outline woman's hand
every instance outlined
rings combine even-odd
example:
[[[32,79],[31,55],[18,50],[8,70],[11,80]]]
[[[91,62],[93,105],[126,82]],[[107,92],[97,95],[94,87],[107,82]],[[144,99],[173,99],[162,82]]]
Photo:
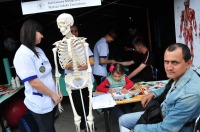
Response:
[[[62,93],[59,89],[59,93],[58,93],[61,99],[62,102],[63,97]]]
[[[61,102],[63,97],[60,96],[55,93],[56,94],[53,94],[52,98],[53,100],[56,105]]]

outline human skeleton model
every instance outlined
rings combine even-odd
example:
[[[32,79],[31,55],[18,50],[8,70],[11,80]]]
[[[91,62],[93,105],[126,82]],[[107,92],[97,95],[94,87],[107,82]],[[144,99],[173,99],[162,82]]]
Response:
[[[82,103],[85,118],[87,123],[86,124],[87,132],[88,130],[88,124],[89,126],[90,132],[94,131],[94,126],[92,110],[92,91],[93,85],[91,77],[91,72],[92,72],[89,60],[88,51],[88,43],[84,42],[86,38],[78,38],[71,34],[70,27],[71,26],[72,26],[74,22],[73,18],[70,14],[64,13],[60,15],[59,15],[57,19],[57,25],[61,32],[63,36],[66,36],[61,40],[56,42],[52,45],[55,45],[55,48],[53,48],[55,66],[55,70],[56,84],[59,89],[59,80],[61,75],[58,70],[57,59],[57,51],[60,65],[63,69],[68,68],[72,63],[73,67],[73,71],[72,73],[68,73],[65,77],[66,89],[69,95],[70,101],[72,108],[74,116],[74,120],[77,132],[80,132],[80,128],[81,118],[77,113],[75,108],[71,94],[71,89],[80,90],[80,92]],[[87,117],[86,119],[84,104],[83,106],[83,100],[82,96],[81,89],[87,87],[88,87],[89,93],[89,113]],[[87,70],[83,71],[79,71],[79,66],[84,66],[87,65]],[[59,111],[62,112],[63,110],[62,106],[60,104],[59,106]]]
[[[197,25],[195,17],[195,13],[194,9],[190,8],[189,9],[190,1],[191,0],[185,0],[184,2],[185,8],[186,9],[182,11],[181,14],[180,32],[180,33],[179,37],[182,38],[182,32],[183,30],[183,34],[184,40],[186,45],[188,45],[188,41],[190,43],[190,47],[192,59],[194,58],[193,43],[193,28],[195,31],[195,36],[197,36]]]

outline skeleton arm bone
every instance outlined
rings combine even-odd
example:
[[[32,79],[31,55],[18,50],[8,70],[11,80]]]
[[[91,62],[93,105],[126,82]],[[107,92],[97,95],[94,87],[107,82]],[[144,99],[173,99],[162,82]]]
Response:
[[[59,89],[58,94],[59,95],[62,100],[63,98],[63,96],[61,91]],[[55,84],[56,84],[56,80],[54,75],[52,73],[52,77],[53,79]],[[57,89],[56,88],[56,90],[57,90]]]
[[[87,65],[87,72],[90,73],[92,72],[91,65],[90,66],[90,61],[88,51],[88,47],[89,49],[88,43],[84,43],[84,47],[86,51]]]
[[[58,70],[57,59],[57,55],[56,57],[57,51],[57,47],[59,44],[59,42],[57,42],[53,44],[57,46],[54,48],[53,49],[54,59],[55,67],[55,71],[56,85],[56,91],[58,95],[61,93],[60,90],[60,86],[59,82],[61,74],[60,74]],[[63,108],[60,103],[58,104],[59,112],[62,112],[63,110]]]
[[[57,52],[57,47],[59,43],[57,42],[53,44],[57,46],[51,50],[53,50],[54,58],[55,68],[55,72],[56,84],[56,85],[59,84],[58,81],[59,80],[61,75],[58,70],[57,59],[57,54],[56,56]],[[60,88],[59,86],[58,88]]]

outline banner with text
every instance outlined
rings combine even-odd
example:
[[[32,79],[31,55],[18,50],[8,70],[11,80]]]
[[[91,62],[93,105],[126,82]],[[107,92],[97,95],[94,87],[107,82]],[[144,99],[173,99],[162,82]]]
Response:
[[[93,6],[97,6],[101,5],[101,0],[22,0],[21,4],[22,8],[23,15],[44,12],[59,10],[68,9],[77,8]]]
[[[199,73],[200,73],[200,63],[199,59],[200,53],[200,7],[199,9],[200,1],[198,0],[174,0],[174,4],[175,22],[176,40],[176,42],[183,43],[187,45],[190,49],[193,61],[192,68]]]

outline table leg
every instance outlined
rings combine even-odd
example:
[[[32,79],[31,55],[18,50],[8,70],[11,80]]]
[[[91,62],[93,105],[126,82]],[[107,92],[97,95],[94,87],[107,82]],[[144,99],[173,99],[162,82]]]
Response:
[[[2,132],[6,132],[6,127],[5,129],[3,118],[1,108],[0,109],[0,122],[2,130]]]
[[[104,118],[105,122],[106,132],[110,132],[109,118],[109,110],[105,108],[104,110],[103,108],[104,114]]]

